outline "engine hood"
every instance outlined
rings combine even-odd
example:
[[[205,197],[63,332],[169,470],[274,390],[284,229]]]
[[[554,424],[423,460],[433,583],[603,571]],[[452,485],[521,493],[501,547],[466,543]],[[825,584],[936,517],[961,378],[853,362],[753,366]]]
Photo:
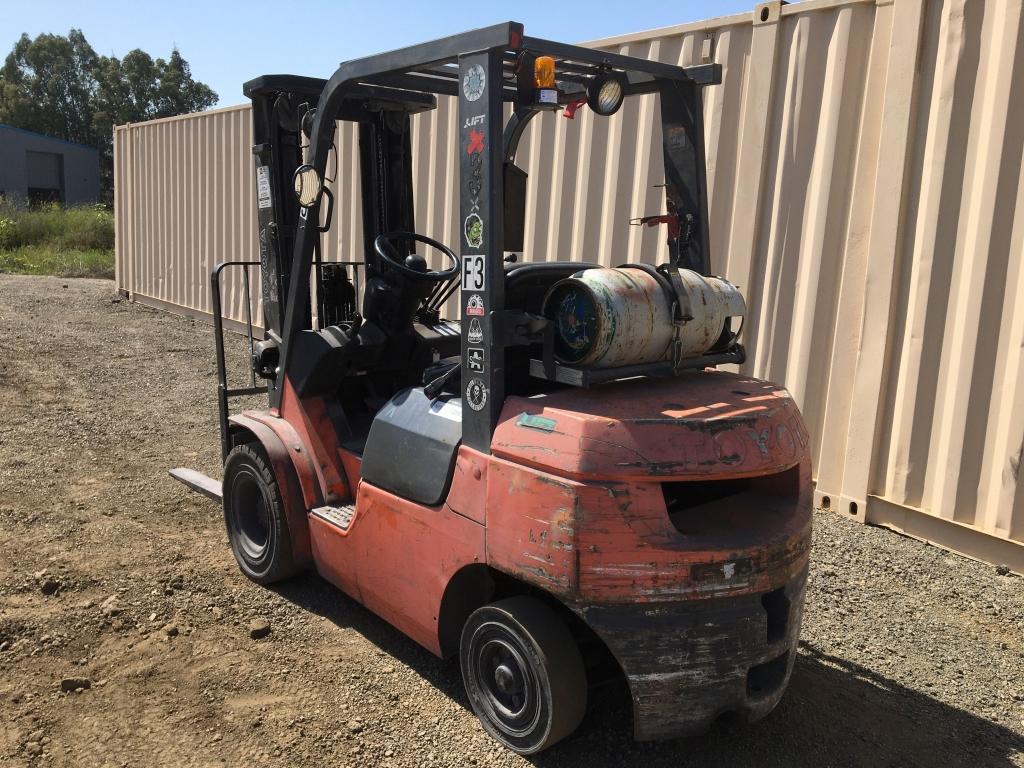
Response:
[[[507,397],[492,440],[493,455],[576,480],[640,479],[656,476],[660,479],[695,480],[762,475],[780,472],[804,460],[808,456],[809,437],[796,403],[785,389],[769,382],[720,371],[697,371],[669,379],[631,379],[587,389],[568,389],[527,398]]]

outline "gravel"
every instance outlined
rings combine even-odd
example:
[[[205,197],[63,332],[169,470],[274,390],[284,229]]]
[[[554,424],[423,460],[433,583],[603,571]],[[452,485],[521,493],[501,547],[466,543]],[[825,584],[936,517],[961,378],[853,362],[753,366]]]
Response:
[[[267,637],[271,631],[271,624],[265,619],[255,619],[249,623],[249,635],[252,639],[257,640]]]
[[[228,548],[219,508],[166,476],[172,466],[190,466],[219,477],[212,331],[203,324],[117,300],[110,281],[0,276],[0,700],[0,765],[21,766],[279,765],[284,766],[688,766],[716,764],[783,766],[1024,766],[1024,583],[1018,576],[879,529],[864,527],[829,513],[818,513],[802,646],[789,690],[775,713],[753,726],[723,722],[703,738],[639,745],[630,738],[628,703],[614,690],[594,693],[583,728],[554,749],[527,762],[488,739],[467,707],[456,662],[438,660],[311,573],[268,591],[241,577]],[[243,374],[246,348],[239,342],[230,349],[232,371]],[[250,628],[259,620],[274,630],[255,643]],[[67,681],[85,681],[78,694],[58,694]]]
[[[63,692],[68,693],[91,688],[91,680],[87,678],[69,677],[61,680],[60,685],[60,690]]]

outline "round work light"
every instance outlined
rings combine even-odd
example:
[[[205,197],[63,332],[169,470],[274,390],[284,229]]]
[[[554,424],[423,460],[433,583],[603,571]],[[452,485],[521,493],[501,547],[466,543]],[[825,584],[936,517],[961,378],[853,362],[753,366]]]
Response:
[[[322,181],[315,168],[309,164],[297,167],[293,177],[294,193],[300,205],[305,208],[311,207],[317,203],[322,192]]]
[[[609,116],[618,111],[624,99],[624,89],[622,81],[613,75],[595,77],[587,87],[587,103],[593,111],[603,116]]]

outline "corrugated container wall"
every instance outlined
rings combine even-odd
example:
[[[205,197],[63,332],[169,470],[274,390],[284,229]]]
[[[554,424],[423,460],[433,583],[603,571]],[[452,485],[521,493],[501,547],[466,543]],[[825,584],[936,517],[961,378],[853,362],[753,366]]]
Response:
[[[817,503],[853,519],[886,524],[981,558],[1024,570],[1024,488],[1020,466],[1024,436],[1024,240],[1024,32],[1021,0],[815,0],[791,5],[763,4],[744,15],[600,41],[594,46],[685,65],[716,61],[724,66],[724,83],[704,91],[714,270],[742,285],[750,308],[746,372],[786,383],[800,402],[814,438]],[[256,257],[250,109],[240,107],[116,129],[118,285],[136,300],[197,316],[209,313],[208,271],[219,259]],[[659,127],[652,95],[603,120],[582,109],[573,122],[549,113],[534,121],[517,157],[531,179],[525,259],[579,259],[613,263],[663,260],[663,231],[627,226],[630,217],[662,210]],[[415,117],[416,228],[448,242],[457,242],[455,105],[442,98],[436,111]],[[358,259],[361,240],[355,134],[347,124],[338,135],[337,213],[326,256]],[[228,284],[226,310],[236,321],[245,318],[241,284]]]

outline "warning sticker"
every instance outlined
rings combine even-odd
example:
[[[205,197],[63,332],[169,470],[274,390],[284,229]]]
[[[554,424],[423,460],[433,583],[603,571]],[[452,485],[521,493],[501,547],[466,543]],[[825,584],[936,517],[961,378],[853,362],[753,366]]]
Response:
[[[272,202],[269,173],[269,166],[260,166],[256,168],[257,180],[258,208],[262,209],[272,207]]]
[[[475,373],[482,373],[485,371],[484,358],[484,349],[476,347],[469,347],[467,351],[468,370]]]
[[[473,102],[477,101],[482,95],[486,87],[486,74],[482,66],[478,65],[472,65],[467,71],[463,79],[463,91],[465,96],[468,101]]]
[[[479,411],[483,409],[486,404],[488,392],[484,383],[480,379],[474,378],[469,381],[466,390],[466,398],[471,408],[475,411]]]

